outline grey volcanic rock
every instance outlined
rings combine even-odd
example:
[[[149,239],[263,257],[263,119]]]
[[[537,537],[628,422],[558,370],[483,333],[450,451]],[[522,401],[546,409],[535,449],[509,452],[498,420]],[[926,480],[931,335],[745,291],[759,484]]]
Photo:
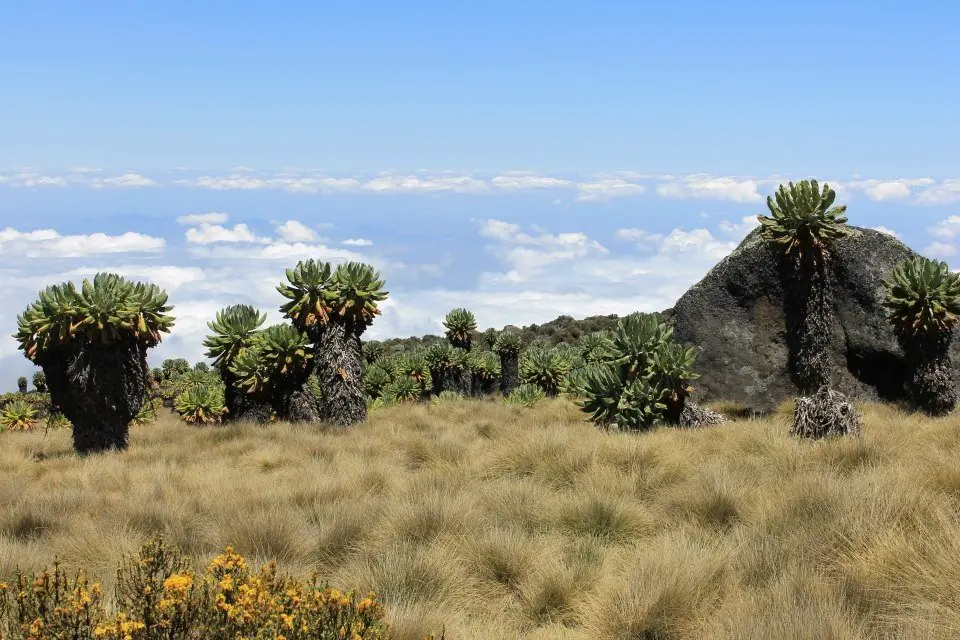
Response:
[[[777,253],[754,229],[737,248],[680,298],[672,311],[676,339],[696,346],[700,352],[696,370],[703,376],[694,382],[697,403],[721,399],[738,402],[757,410],[769,410],[799,393],[787,370],[788,355],[784,334],[783,289],[780,279]],[[897,263],[915,254],[894,237],[874,230],[852,227],[850,235],[838,242],[833,253],[837,323],[830,338],[838,371],[835,389],[855,399],[899,399],[904,396],[904,357],[883,310],[884,281]],[[955,370],[960,359],[959,341],[954,339],[951,354]]]

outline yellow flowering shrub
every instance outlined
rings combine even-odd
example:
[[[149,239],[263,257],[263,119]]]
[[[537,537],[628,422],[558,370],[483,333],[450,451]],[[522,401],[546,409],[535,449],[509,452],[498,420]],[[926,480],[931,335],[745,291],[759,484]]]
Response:
[[[229,548],[210,562],[202,576],[194,573],[188,560],[157,537],[143,546],[139,555],[125,560],[118,571],[114,604],[107,610],[101,585],[80,572],[70,580],[59,565],[34,577],[18,573],[11,584],[0,583],[0,636],[4,640],[57,640],[61,639],[134,640],[369,640],[389,638],[382,605],[372,593],[363,598],[318,584],[315,578],[305,582],[280,574],[273,562],[253,572],[244,558]]]

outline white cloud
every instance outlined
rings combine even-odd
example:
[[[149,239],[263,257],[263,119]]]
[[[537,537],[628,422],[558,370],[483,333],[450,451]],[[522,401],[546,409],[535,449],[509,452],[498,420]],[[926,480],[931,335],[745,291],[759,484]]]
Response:
[[[161,238],[157,238],[130,231],[120,235],[109,235],[102,233],[94,233],[86,235],[62,235],[51,229],[24,232],[8,227],[0,231],[0,256],[21,255],[28,258],[48,257],[55,258],[81,257],[90,255],[131,252],[155,252],[164,249],[165,241]]]
[[[923,253],[937,257],[951,257],[957,255],[957,249],[955,245],[948,243],[937,241],[935,241],[924,249]]]
[[[185,235],[188,243],[202,245],[221,243],[263,243],[270,241],[257,236],[243,223],[235,225],[232,229],[219,225],[202,223],[197,227],[188,229]]]
[[[300,222],[295,220],[290,220],[276,227],[276,231],[284,241],[291,242],[310,242],[315,240],[319,237],[316,232],[307,226]]]
[[[216,190],[247,190],[278,189],[293,192],[318,194],[323,193],[333,193],[354,190],[360,187],[359,179],[351,178],[335,178],[323,176],[301,176],[289,173],[277,174],[270,178],[261,178],[250,176],[245,173],[231,173],[225,176],[215,176],[207,175],[173,181],[176,185]]]
[[[689,231],[677,228],[664,237],[661,253],[681,256],[695,254],[700,258],[706,258],[712,262],[717,262],[731,252],[737,245],[737,241],[721,241],[714,237],[708,229],[696,229]]]
[[[334,193],[354,190],[360,187],[360,182],[352,178],[306,177],[298,178],[275,178],[268,181],[269,186],[278,187],[292,192],[311,193]]]
[[[956,215],[952,215],[946,219],[941,221],[935,226],[928,231],[935,236],[941,238],[953,238],[960,234],[960,216]]]
[[[405,193],[450,191],[460,193],[474,193],[488,191],[489,187],[485,181],[468,176],[434,177],[421,178],[416,176],[401,176],[385,175],[368,181],[361,186],[365,190],[381,193],[398,192]]]
[[[312,259],[331,261],[364,261],[363,256],[352,251],[332,248],[322,244],[311,244],[299,242],[295,243],[275,243],[260,249],[249,257],[272,260],[297,260]]]
[[[221,177],[215,176],[201,176],[193,178],[176,180],[173,184],[217,190],[251,190],[268,188],[270,184],[265,180],[249,177],[239,174],[233,174]]]
[[[35,178],[28,178],[23,182],[23,186],[27,187],[46,186],[55,186],[60,187],[67,186],[67,179],[60,177],[40,176]]]
[[[936,186],[932,186],[922,191],[916,199],[917,203],[923,205],[942,205],[960,201],[960,179],[952,179],[943,181]]]
[[[23,169],[13,173],[6,174],[0,173],[0,184],[5,184],[14,187],[36,188],[37,187],[64,187],[68,185],[68,181],[64,177],[44,175],[28,169]]]
[[[628,196],[635,196],[643,193],[648,189],[644,185],[626,181],[620,178],[605,178],[599,180],[577,183],[579,194],[577,199],[581,201],[595,201]]]
[[[137,173],[128,172],[119,176],[108,178],[96,178],[90,181],[89,185],[91,188],[98,189],[106,187],[150,187],[157,186],[157,183],[153,180]]]
[[[660,246],[664,238],[663,234],[652,233],[644,229],[634,228],[622,228],[615,231],[615,237],[618,239],[636,243],[639,248],[647,250]]]
[[[310,258],[334,262],[349,261],[378,262],[375,258],[367,257],[348,249],[333,247],[320,243],[290,242],[275,241],[266,243],[254,244],[226,243],[193,246],[190,251],[192,257],[216,261],[236,261],[237,266],[249,261],[267,261],[271,260],[293,262]]]
[[[758,190],[762,181],[755,179],[741,179],[730,177],[713,177],[703,174],[698,174],[685,177],[681,180],[665,183],[658,186],[656,190],[661,197],[668,198],[703,198],[723,200],[743,203],[763,201],[763,199]]]
[[[345,239],[340,243],[347,246],[354,246],[361,247],[372,246],[374,243],[370,240],[362,238],[354,238],[350,239]]]
[[[525,233],[519,225],[495,219],[489,219],[484,221],[479,230],[481,236],[495,240],[500,244],[490,247],[511,268],[504,274],[486,274],[487,279],[491,281],[500,280],[514,283],[528,281],[542,272],[544,268],[555,263],[573,261],[609,253],[608,249],[581,232],[569,232],[550,234],[537,227],[538,236]]]
[[[481,236],[506,242],[533,243],[533,238],[523,232],[520,225],[503,221],[493,219],[489,219],[484,221],[479,231]]]
[[[59,281],[69,280],[74,281],[92,277],[97,273],[110,271],[130,280],[149,282],[159,286],[169,293],[173,293],[183,289],[189,285],[192,293],[196,291],[196,287],[203,283],[208,277],[206,272],[203,268],[153,264],[141,265],[119,264],[121,265],[103,265],[96,267],[80,267],[57,275],[55,279]]]
[[[200,214],[190,214],[178,217],[176,220],[180,225],[191,226],[203,224],[223,224],[227,222],[229,218],[228,214],[224,213],[211,212]]]
[[[846,187],[853,189],[861,189],[871,200],[878,201],[905,199],[911,195],[911,188],[932,185],[935,181],[930,178],[920,178],[918,179],[907,179],[881,180],[873,179],[856,181],[845,183]]]
[[[569,187],[572,183],[568,180],[554,177],[544,176],[532,173],[524,172],[508,172],[492,178],[491,183],[496,188],[507,190],[516,190]]]
[[[731,235],[739,237],[744,237],[760,225],[758,218],[754,215],[742,217],[739,223],[734,223],[730,221],[721,221],[718,225],[721,230]]]

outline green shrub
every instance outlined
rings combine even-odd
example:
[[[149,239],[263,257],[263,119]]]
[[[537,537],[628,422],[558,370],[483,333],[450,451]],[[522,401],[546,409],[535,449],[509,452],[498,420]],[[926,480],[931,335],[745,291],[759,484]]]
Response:
[[[35,411],[38,419],[44,419],[51,414],[52,404],[49,393],[42,393],[33,391],[25,394],[15,393],[11,393],[0,395],[0,409],[13,402],[18,401],[24,402],[31,406]]]
[[[631,430],[644,429],[662,423],[677,423],[690,389],[689,382],[699,376],[692,371],[697,352],[691,348],[685,348],[672,340],[673,329],[653,315],[636,313],[622,318],[609,339],[607,356],[600,362],[588,365],[577,382],[582,399],[577,402],[596,424]]]
[[[208,424],[220,422],[225,411],[223,388],[215,385],[189,387],[176,398],[174,408],[184,421],[195,424]]]
[[[320,585],[315,577],[305,582],[280,573],[273,561],[254,572],[245,559],[229,548],[210,562],[202,575],[195,572],[189,559],[170,549],[157,537],[144,545],[138,556],[125,558],[117,573],[112,608],[107,605],[103,587],[81,570],[71,578],[57,562],[52,569],[33,576],[17,571],[12,582],[0,589],[0,637],[11,640],[67,639],[140,640],[234,640],[238,638],[283,638],[287,640],[380,639],[387,635],[383,606],[373,592],[363,598]]]
[[[432,397],[430,402],[431,406],[446,406],[460,402],[463,399],[461,395],[454,391],[445,390],[437,395]]]
[[[41,393],[45,393],[47,390],[46,379],[44,374],[41,370],[34,373],[32,380],[34,388],[37,392]]]
[[[384,369],[379,363],[367,366],[363,375],[364,388],[367,396],[373,399],[379,398],[382,394],[383,390],[393,379],[392,374]]]
[[[0,412],[0,425],[4,430],[17,431],[32,431],[36,426],[38,421],[36,409],[29,403],[22,400],[16,400],[6,404]]]
[[[72,426],[68,418],[61,413],[55,412],[49,415],[46,420],[46,429],[58,429],[71,428]]]
[[[535,385],[549,397],[555,397],[559,393],[565,378],[571,371],[571,362],[561,350],[538,347],[528,349],[520,360],[520,383]]]
[[[414,402],[420,399],[421,395],[421,390],[416,381],[407,376],[401,375],[385,386],[382,392],[382,397],[385,401],[399,403]]]
[[[542,400],[546,398],[546,395],[540,387],[536,385],[527,383],[519,386],[504,399],[505,404],[512,406],[532,407]]]

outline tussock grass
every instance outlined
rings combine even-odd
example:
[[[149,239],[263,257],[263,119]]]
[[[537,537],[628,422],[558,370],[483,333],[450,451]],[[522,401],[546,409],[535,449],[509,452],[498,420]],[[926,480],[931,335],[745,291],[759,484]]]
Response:
[[[398,639],[417,638],[445,627],[448,639],[743,638],[956,638],[960,630],[960,417],[931,420],[882,405],[864,406],[864,438],[809,443],[788,439],[789,410],[700,430],[659,429],[645,434],[607,434],[591,427],[571,403],[556,399],[530,410],[477,401],[375,410],[367,423],[347,431],[290,425],[195,428],[164,415],[156,424],[133,428],[130,451],[78,459],[71,454],[69,432],[5,433],[0,444],[0,580],[19,568],[37,571],[59,555],[67,568],[83,567],[110,582],[118,560],[157,532],[195,558],[198,568],[229,544],[256,563],[276,558],[284,569],[306,576],[315,571],[339,588],[375,589],[383,598]]]

